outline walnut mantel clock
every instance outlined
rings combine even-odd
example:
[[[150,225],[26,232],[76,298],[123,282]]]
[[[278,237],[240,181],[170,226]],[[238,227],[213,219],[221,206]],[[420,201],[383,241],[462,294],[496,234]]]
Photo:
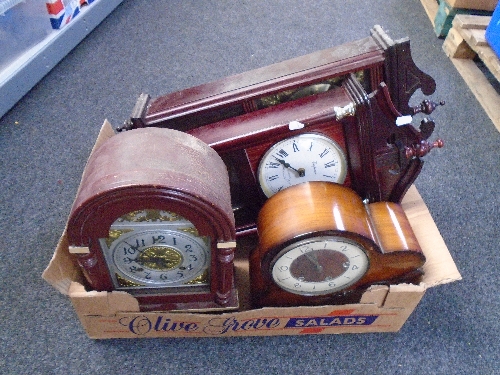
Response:
[[[412,125],[412,116],[421,112],[429,114],[437,107],[435,103],[427,101],[412,109],[408,101],[418,88],[427,96],[435,91],[435,80],[417,68],[412,59],[408,39],[393,41],[379,26],[374,26],[369,37],[325,50],[152,99],[147,95],[141,95],[135,106],[130,120],[119,130],[125,132],[130,129],[156,127],[177,129],[195,136],[216,150],[227,166],[230,180],[232,205],[236,220],[237,235],[255,233],[257,216],[264,202],[276,192],[299,183],[318,180],[342,184],[352,189],[366,202],[400,202],[406,191],[419,174],[423,164],[422,157],[433,148],[443,146],[441,141],[428,141],[434,129],[434,121],[423,118],[419,130]]]
[[[233,261],[235,244],[235,225],[230,199],[229,182],[226,167],[217,153],[203,142],[188,134],[170,129],[139,129],[111,137],[93,152],[87,164],[79,191],[70,215],[67,232],[71,252],[75,254],[91,288],[100,291],[126,291],[136,297],[142,311],[159,310],[217,310],[238,308],[238,300],[233,278]]]
[[[392,202],[381,202],[364,204],[359,196],[347,187],[329,182],[315,181],[293,186],[274,195],[265,203],[259,214],[258,222],[259,246],[250,254],[250,271],[252,298],[255,306],[299,306],[356,302],[360,292],[373,284],[385,284],[416,280],[420,274],[425,258],[408,221],[400,205]]]

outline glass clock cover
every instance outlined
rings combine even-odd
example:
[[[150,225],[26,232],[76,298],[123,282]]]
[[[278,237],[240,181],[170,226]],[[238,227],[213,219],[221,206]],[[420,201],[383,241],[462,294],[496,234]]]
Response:
[[[347,167],[344,153],[338,144],[332,140],[320,134],[309,133],[296,136],[282,140],[271,147],[263,156],[258,169],[258,176],[260,185],[265,195],[269,197],[286,188],[300,183],[314,181],[324,181],[342,184],[345,180]]]
[[[199,236],[196,229],[191,222],[171,212],[156,210],[141,210],[121,217],[112,224],[109,237],[100,240],[114,284],[117,289],[139,287],[146,288],[200,285],[207,285],[209,280],[210,248],[209,238]]]

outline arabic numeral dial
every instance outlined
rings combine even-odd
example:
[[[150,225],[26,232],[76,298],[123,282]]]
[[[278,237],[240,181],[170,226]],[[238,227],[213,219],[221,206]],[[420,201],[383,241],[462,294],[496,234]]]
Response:
[[[110,250],[112,261],[112,265],[116,274],[116,283],[120,284],[125,287],[135,286],[148,287],[163,287],[183,285],[197,278],[201,278],[208,271],[210,249],[206,241],[187,232],[168,230],[151,229],[134,231],[125,234],[112,244]]]
[[[321,295],[334,293],[342,290],[357,282],[368,270],[368,258],[363,248],[356,243],[340,237],[328,236],[330,237],[319,237],[301,241],[288,246],[277,255],[273,261],[271,271],[274,282],[283,289],[294,294],[307,295]]]

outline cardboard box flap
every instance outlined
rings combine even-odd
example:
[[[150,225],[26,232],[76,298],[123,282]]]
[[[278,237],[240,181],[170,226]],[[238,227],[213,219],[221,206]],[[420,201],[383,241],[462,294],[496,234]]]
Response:
[[[121,311],[134,312],[140,312],[138,300],[128,293],[118,291],[110,292],[103,292],[93,291],[87,292],[81,283],[71,282],[69,290],[69,294],[72,303],[78,313],[82,315],[107,316],[112,316]]]
[[[102,143],[116,134],[110,122],[106,119],[105,119],[102,126],[100,131],[90,155],[98,148],[100,147]]]
[[[417,306],[423,296],[426,289],[424,285],[402,284],[396,285],[390,285],[390,291],[387,295],[387,297],[383,305],[384,308],[399,308],[403,306],[411,311]]]
[[[383,285],[374,285],[367,289],[363,294],[360,300],[360,304],[374,304],[381,307],[384,303],[388,293],[389,293],[389,286]]]
[[[50,262],[42,274],[42,278],[50,284],[61,293],[65,295],[69,294],[70,285],[73,281],[77,281],[83,284],[83,277],[77,264],[75,258],[71,256],[68,250],[69,245],[66,236],[66,232],[65,230],[57,245],[56,249]]]
[[[432,287],[461,280],[462,278],[433,219],[426,205],[422,203],[422,198],[414,185],[412,185],[405,196],[402,202],[402,206],[408,218],[413,230],[426,257],[426,262],[423,268],[424,274],[422,282],[426,288]]]

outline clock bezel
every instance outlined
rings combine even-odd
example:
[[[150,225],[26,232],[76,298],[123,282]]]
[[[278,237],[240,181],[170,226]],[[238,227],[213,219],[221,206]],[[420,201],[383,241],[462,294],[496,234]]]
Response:
[[[312,131],[308,132],[302,132],[299,134],[293,134],[274,143],[270,146],[260,158],[256,173],[260,188],[264,194],[268,198],[276,193],[269,185],[265,185],[266,181],[265,172],[265,164],[268,160],[268,156],[275,152],[276,148],[280,145],[300,138],[310,137],[311,138],[321,139],[325,142],[329,143],[331,148],[336,152],[340,166],[339,174],[335,180],[329,179],[330,180],[324,179],[318,181],[328,181],[341,184],[344,184],[347,176],[348,166],[345,151],[333,138],[329,137],[322,133],[317,131]],[[306,179],[300,182],[317,181],[317,179],[307,179],[307,173],[306,175]],[[286,186],[287,187],[291,186],[294,184]]]
[[[325,231],[317,233],[310,233],[306,235],[289,242],[286,246],[280,246],[281,250],[278,250],[274,257],[270,254],[268,256],[272,258],[269,264],[269,270],[267,274],[271,275],[272,281],[280,288],[287,292],[310,298],[317,296],[336,295],[344,294],[352,288],[353,290],[356,284],[363,278],[368,271],[370,266],[370,251],[365,247],[370,244],[363,244],[353,239],[353,233],[349,233],[338,231]],[[316,293],[312,293],[304,292],[305,293],[294,292],[289,288],[285,287],[277,281],[274,276],[274,270],[277,262],[292,251],[306,244],[314,242],[324,242],[333,240],[337,243],[347,243],[357,248],[363,254],[366,262],[361,272],[353,281],[344,284],[339,288],[333,288]],[[292,263],[299,257],[296,257],[290,262]],[[344,275],[340,274],[334,280]],[[336,249],[331,251],[339,252]],[[275,253],[275,251],[270,252]]]
[[[357,233],[332,229],[328,230],[313,231],[297,235],[285,241],[270,249],[266,249],[265,254],[261,257],[259,274],[262,279],[264,284],[268,285],[267,290],[256,293],[252,297],[255,302],[259,305],[263,302],[256,302],[263,297],[266,300],[271,299],[279,295],[280,299],[285,300],[292,305],[300,306],[305,305],[330,304],[332,300],[340,301],[352,291],[359,289],[365,284],[365,280],[370,280],[370,266],[374,261],[374,257],[381,253],[379,246],[372,240]],[[311,240],[320,237],[330,237],[341,238],[356,244],[363,250],[368,259],[368,271],[359,279],[354,283],[345,287],[339,291],[334,291],[320,295],[303,295],[292,293],[280,287],[274,280],[272,276],[272,266],[274,261],[284,249],[300,242]]]
[[[117,290],[132,291],[138,286],[153,294],[157,289],[183,287],[187,291],[198,286],[208,286],[209,282],[211,258],[211,247],[210,240],[206,237],[200,237],[175,227],[175,222],[169,224],[163,223],[149,223],[145,224],[129,223],[119,227],[125,232],[115,239],[108,245],[107,239],[100,239],[100,244],[103,250],[114,286]],[[165,235],[167,239],[161,239],[156,245],[143,243],[143,245],[136,244],[137,251],[141,253],[155,247],[170,249],[179,255],[179,264],[169,269],[160,270],[150,269],[153,274],[161,278],[178,270],[183,271],[179,267],[186,263],[186,257],[192,255],[200,258],[200,262],[194,267],[194,271],[187,277],[181,276],[178,281],[166,282],[156,281],[148,282],[146,277],[135,276],[133,271],[127,271],[124,261],[119,262],[117,254],[125,243],[135,254],[136,250],[128,241],[132,238],[147,238],[150,234]],[[171,238],[181,239],[184,245],[187,241],[194,247],[193,254],[189,254],[177,244],[169,244]],[[206,282],[196,284],[191,282],[207,272]],[[129,255],[127,264],[131,265],[137,262],[137,258],[131,259]],[[114,222],[112,231],[117,230]],[[194,225],[189,227],[195,229]],[[187,220],[182,222],[186,224]]]

